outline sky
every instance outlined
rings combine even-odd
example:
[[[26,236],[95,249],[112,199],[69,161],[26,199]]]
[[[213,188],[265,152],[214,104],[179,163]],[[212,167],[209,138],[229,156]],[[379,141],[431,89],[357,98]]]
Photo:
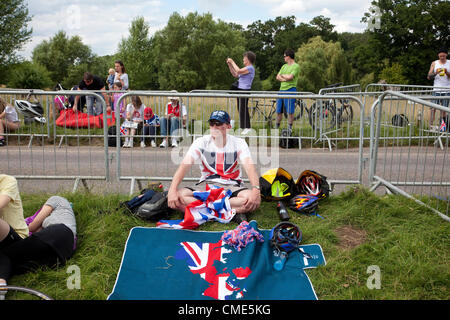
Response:
[[[371,0],[323,0],[316,2],[312,0],[175,0],[168,1],[162,0],[136,0],[132,1],[122,0],[73,0],[69,1],[51,0],[26,0],[32,21],[27,25],[33,29],[31,41],[25,44],[19,54],[25,58],[30,60],[33,48],[44,40],[48,40],[62,29],[70,37],[77,35],[81,37],[83,43],[89,46],[94,53],[100,56],[113,54],[117,52],[118,45],[121,39],[128,37],[131,21],[138,16],[142,16],[149,25],[151,35],[165,27],[170,16],[177,11],[182,17],[191,12],[196,12],[200,14],[211,13],[214,19],[240,24],[244,27],[258,20],[265,21],[281,16],[295,16],[297,24],[302,22],[309,23],[314,16],[322,15],[331,19],[331,23],[335,25],[335,30],[339,32],[362,32],[368,27],[360,22],[364,14],[369,9]]]

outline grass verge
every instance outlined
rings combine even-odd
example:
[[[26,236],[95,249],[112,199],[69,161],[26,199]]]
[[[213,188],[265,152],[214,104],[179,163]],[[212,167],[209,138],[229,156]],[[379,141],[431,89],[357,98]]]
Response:
[[[318,213],[326,218],[301,215],[290,211],[291,220],[303,230],[303,244],[319,243],[323,249],[327,265],[307,271],[319,299],[324,300],[361,300],[370,299],[419,300],[448,299],[450,292],[450,250],[449,224],[430,211],[403,197],[391,195],[378,197],[358,185],[339,195],[323,200],[319,205]],[[67,265],[54,269],[42,268],[34,272],[13,277],[9,284],[33,288],[59,300],[104,300],[112,291],[123,253],[125,242],[132,227],[139,226],[151,227],[156,224],[146,222],[116,210],[118,203],[129,198],[123,195],[96,195],[85,193],[63,195],[73,203],[77,218],[79,243],[77,251]],[[261,207],[249,217],[257,221],[260,229],[270,229],[279,221],[274,202],[263,202]],[[22,198],[26,215],[31,215],[49,196],[44,194],[23,194]],[[70,289],[66,286],[71,273],[66,272],[71,265],[79,266],[81,273],[81,289]],[[379,266],[381,289],[369,289],[366,285],[371,274],[368,270],[369,266]],[[208,223],[200,226],[199,230],[214,231],[234,229],[236,224]],[[32,299],[29,295],[17,293],[8,293],[7,299]],[[182,217],[181,213],[170,218],[176,219]]]

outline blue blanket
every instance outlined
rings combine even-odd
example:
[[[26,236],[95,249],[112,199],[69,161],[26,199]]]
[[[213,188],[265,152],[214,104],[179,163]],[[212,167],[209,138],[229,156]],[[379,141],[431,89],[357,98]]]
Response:
[[[256,241],[251,242],[239,252],[221,241],[222,232],[212,232],[136,227],[131,230],[126,244],[119,272],[112,293],[108,296],[108,300],[233,300],[240,299],[259,300],[316,300],[317,298],[311,283],[304,270],[326,264],[320,244],[302,245],[300,248],[312,257],[308,258],[298,250],[291,252],[282,271],[276,271],[273,266],[275,260],[269,240],[270,230],[258,230],[256,221],[251,221],[250,225],[264,236],[264,242]]]

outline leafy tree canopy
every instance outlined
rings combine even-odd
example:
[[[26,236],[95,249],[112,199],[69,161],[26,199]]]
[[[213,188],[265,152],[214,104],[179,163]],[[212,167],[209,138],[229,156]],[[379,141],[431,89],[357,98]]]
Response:
[[[63,82],[72,67],[82,64],[90,64],[94,56],[89,46],[83,44],[82,39],[78,36],[68,37],[64,31],[59,31],[49,41],[45,40],[35,47],[32,53],[32,58],[33,62],[45,66],[50,73],[50,76],[53,82]]]
[[[27,7],[23,0],[2,0],[0,3],[0,68],[4,68],[10,64],[18,61],[16,54],[31,37],[32,29],[28,29],[27,25],[31,20]]]
[[[222,21],[214,21],[211,14],[200,15],[196,13],[189,13],[185,18],[175,12],[169,19],[167,26],[162,30],[157,32],[154,37],[154,51],[160,89],[167,90],[174,89],[184,91],[201,88],[212,89],[228,89],[233,79],[226,64],[226,57],[232,57],[238,64],[242,64],[242,55],[245,50],[245,40],[236,24],[229,24]]]

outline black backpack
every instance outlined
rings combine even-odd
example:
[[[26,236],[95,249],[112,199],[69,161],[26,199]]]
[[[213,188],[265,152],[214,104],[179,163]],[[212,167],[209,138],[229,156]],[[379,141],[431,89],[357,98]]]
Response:
[[[296,137],[291,137],[291,135],[292,131],[289,129],[283,129],[281,132],[281,134],[279,144],[280,147],[285,149],[290,148],[298,148],[299,146],[299,139]]]
[[[143,189],[140,194],[140,195],[133,197],[131,200],[123,202],[119,206],[124,207],[129,210],[132,214],[136,214],[136,213],[140,206],[147,202],[148,201],[153,198],[153,197],[156,193],[158,193],[153,190],[149,189]]]
[[[135,215],[145,220],[154,221],[152,222],[158,221],[162,219],[167,219],[169,215],[173,210],[168,207],[168,203],[167,198],[168,191],[158,192],[149,200],[140,206]]]
[[[115,147],[117,146],[116,139],[116,126],[114,125],[108,128],[108,146],[111,147]],[[122,146],[122,139],[120,139],[120,146]]]
[[[392,125],[400,127],[404,127],[408,125],[409,123],[409,121],[407,117],[403,114],[395,114],[392,118]]]

